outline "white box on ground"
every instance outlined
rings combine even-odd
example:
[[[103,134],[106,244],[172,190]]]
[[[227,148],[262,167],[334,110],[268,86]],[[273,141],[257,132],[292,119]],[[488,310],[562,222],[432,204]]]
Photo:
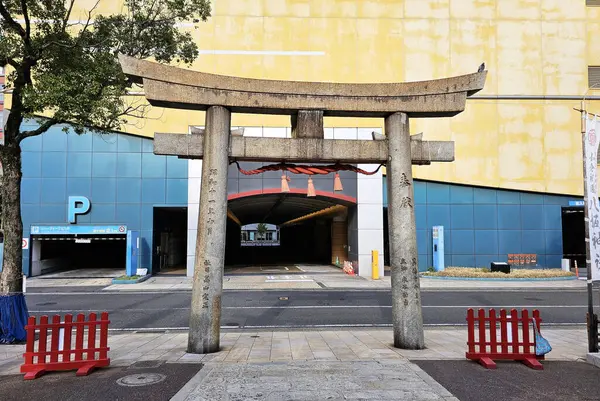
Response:
[[[136,274],[139,276],[143,276],[147,275],[148,271],[148,269],[146,268],[139,268],[138,270],[137,268]]]
[[[570,259],[562,259],[561,262],[561,267],[563,271],[570,271]]]

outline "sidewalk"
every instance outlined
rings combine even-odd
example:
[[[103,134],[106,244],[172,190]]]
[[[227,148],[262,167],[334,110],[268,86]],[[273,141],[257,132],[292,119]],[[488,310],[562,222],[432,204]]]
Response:
[[[223,288],[227,290],[279,290],[283,289],[302,290],[321,290],[325,289],[338,290],[389,290],[391,286],[391,278],[387,276],[382,277],[378,280],[356,276],[349,276],[334,266],[316,265],[298,265],[288,274],[279,272],[273,273],[263,273],[253,270],[250,274],[225,273]],[[141,283],[135,284],[112,284],[111,278],[73,278],[60,276],[53,278],[31,278],[27,280],[27,288],[69,286],[74,287],[97,286],[104,286],[103,291],[175,291],[179,290],[188,291],[192,289],[192,278],[181,276],[157,275]],[[420,278],[421,290],[430,291],[476,290],[484,289],[489,290],[556,290],[560,289],[575,290],[585,290],[586,284],[584,280],[540,281],[447,280],[427,278]],[[239,268],[236,272],[243,271]]]
[[[187,332],[169,333],[143,333],[111,334],[109,339],[111,366],[128,367],[142,361],[164,361],[168,363],[201,363],[205,366],[185,385],[173,399],[178,400],[199,400],[244,399],[263,399],[270,400],[291,399],[314,400],[332,399],[431,400],[456,400],[452,395],[410,360],[464,360],[466,345],[466,330],[461,328],[426,329],[425,336],[427,349],[418,351],[396,349],[392,345],[392,331],[388,329],[376,330],[356,330],[229,332],[221,334],[221,352],[205,355],[186,354]],[[542,333],[551,343],[553,351],[547,355],[547,360],[584,361],[586,356],[586,329],[563,329],[545,328]],[[22,362],[23,345],[1,345],[0,350],[0,375],[16,375]]]
[[[186,354],[188,332],[150,333],[111,333],[109,340],[111,365],[128,366],[139,361],[152,360],[163,360],[171,363],[192,362],[277,362],[306,361],[375,361],[393,359],[420,359],[433,360],[454,359],[463,360],[466,349],[467,328],[425,328],[426,349],[417,351],[394,348],[392,344],[392,333],[391,329],[298,331],[229,331],[221,333],[221,352],[204,355]],[[587,352],[585,328],[549,328],[543,328],[543,335],[551,344],[554,350],[545,359],[552,360],[585,361]],[[16,374],[21,363],[25,345],[0,345],[0,374]]]

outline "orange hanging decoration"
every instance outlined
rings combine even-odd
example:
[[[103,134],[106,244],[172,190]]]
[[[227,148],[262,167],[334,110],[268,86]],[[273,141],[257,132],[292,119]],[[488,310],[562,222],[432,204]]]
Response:
[[[316,194],[312,179],[310,176],[308,179],[308,185],[307,196],[310,197],[315,197],[316,195]]]
[[[352,165],[338,164],[325,166],[321,165],[319,166],[299,165],[282,163],[265,166],[252,170],[246,170],[242,169],[237,161],[233,161],[237,166],[239,172],[245,175],[254,175],[263,173],[267,171],[277,171],[279,170],[288,171],[294,174],[300,174],[315,175],[313,174],[326,175],[333,172],[344,171],[350,171],[365,175],[375,175],[384,164],[379,165],[378,168],[373,171],[369,172]]]
[[[281,192],[285,193],[289,193],[290,191],[288,183],[290,180],[290,178],[286,175],[285,174],[281,176]]]
[[[343,191],[343,188],[339,174],[339,173],[336,172],[335,174],[334,183],[334,191]]]

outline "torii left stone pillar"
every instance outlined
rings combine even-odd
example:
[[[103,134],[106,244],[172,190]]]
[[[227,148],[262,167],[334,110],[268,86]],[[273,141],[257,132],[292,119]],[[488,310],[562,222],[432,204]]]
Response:
[[[198,234],[196,246],[195,265],[190,316],[189,324],[190,328],[187,352],[192,353],[210,353],[219,351],[220,339],[221,306],[223,282],[226,235],[228,153],[231,115],[229,110],[220,106],[211,106],[206,113],[206,124],[203,141],[204,153],[202,171],[201,199],[198,220]]]

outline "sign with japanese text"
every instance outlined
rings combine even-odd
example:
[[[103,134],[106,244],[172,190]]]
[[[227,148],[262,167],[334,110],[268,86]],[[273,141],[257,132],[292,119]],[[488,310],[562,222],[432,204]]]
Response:
[[[598,139],[599,126],[597,117],[586,116],[586,131],[584,141],[585,184],[587,187],[586,200],[589,223],[589,242],[590,252],[588,256],[590,261],[592,277],[592,280],[600,280],[600,207],[598,199],[597,171],[598,149],[599,142]]]
[[[126,235],[127,230],[127,226],[123,225],[119,226],[71,226],[31,226],[31,235],[62,235],[85,234],[119,234]]]

